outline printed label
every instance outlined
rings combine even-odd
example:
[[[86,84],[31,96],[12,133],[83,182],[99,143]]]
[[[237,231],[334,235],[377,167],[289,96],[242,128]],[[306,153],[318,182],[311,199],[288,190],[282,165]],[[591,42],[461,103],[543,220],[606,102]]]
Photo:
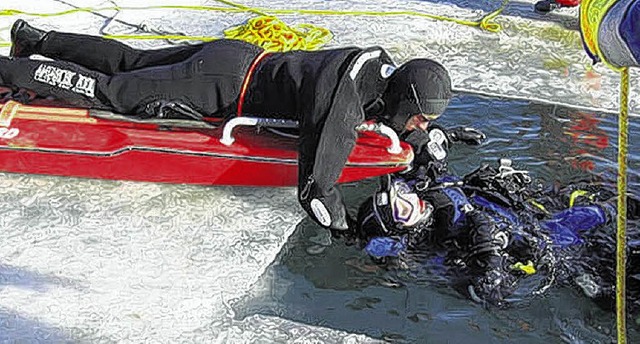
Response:
[[[384,64],[381,68],[380,72],[382,77],[382,78],[386,79],[390,77],[397,68],[395,66],[388,64]]]
[[[312,211],[314,215],[321,225],[328,227],[331,223],[331,217],[327,209],[321,201],[317,199],[313,199],[310,204]]]
[[[40,82],[63,89],[72,91],[76,93],[85,95],[92,98],[95,98],[95,91],[96,79],[74,72],[49,65],[41,64],[36,70],[33,79]]]

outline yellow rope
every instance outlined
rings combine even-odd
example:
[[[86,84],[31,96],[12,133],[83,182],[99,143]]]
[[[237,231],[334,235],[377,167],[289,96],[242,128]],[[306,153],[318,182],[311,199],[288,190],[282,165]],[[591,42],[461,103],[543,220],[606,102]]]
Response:
[[[498,32],[502,29],[501,25],[492,21],[505,9],[509,0],[503,0],[500,7],[496,10],[489,13],[477,21],[466,20],[408,10],[404,11],[392,11],[388,12],[372,11],[313,10],[305,9],[267,9],[250,7],[225,0],[215,0],[228,5],[232,7],[197,6],[175,5],[136,6],[126,7],[115,6],[96,8],[87,7],[70,9],[65,11],[50,13],[38,13],[28,12],[12,9],[0,10],[0,16],[15,15],[22,15],[46,17],[57,16],[81,12],[119,11],[124,10],[176,9],[181,10],[211,11],[230,12],[249,12],[264,16],[271,15],[295,14],[314,15],[360,16],[403,16],[401,15],[422,17],[437,20],[454,22],[463,25],[478,27],[491,32]]]
[[[626,344],[626,238],[627,216],[627,170],[628,136],[629,94],[629,67],[619,67],[609,62],[602,52],[601,45],[609,43],[599,41],[600,28],[604,19],[608,14],[608,10],[618,2],[614,0],[583,0],[581,4],[580,19],[581,31],[585,46],[588,52],[599,57],[608,67],[621,73],[620,100],[620,114],[618,120],[618,144],[617,207],[616,256],[616,310],[618,343]]]
[[[231,12],[251,12],[261,16],[250,20],[246,24],[234,27],[224,31],[226,37],[246,40],[254,44],[258,44],[271,51],[282,51],[298,49],[314,50],[327,43],[332,36],[329,30],[306,24],[299,25],[295,28],[289,27],[278,19],[270,15],[263,9],[249,7],[226,0],[216,0],[232,7],[192,6],[168,5],[164,6],[129,7],[77,8],[53,13],[34,13],[11,9],[0,10],[0,16],[23,15],[46,17],[58,16],[82,12],[163,9],[174,9]],[[616,290],[618,344],[626,344],[625,268],[626,258],[626,167],[628,136],[628,113],[629,75],[628,68],[624,68],[622,72],[621,98],[621,113],[619,118],[618,187],[617,239]],[[488,14],[478,21],[471,21],[413,11],[394,11],[390,12],[287,9],[268,9],[270,14],[339,15],[350,16],[417,16],[475,27],[491,32],[498,32],[502,29],[501,25],[492,21],[505,9],[509,0],[503,0],[499,9]],[[153,39],[181,39],[207,41],[217,39],[213,37],[174,35],[109,35],[105,38],[146,40]],[[0,46],[10,46],[9,42],[0,42]]]
[[[626,268],[626,237],[627,215],[627,159],[628,145],[629,81],[629,68],[625,67],[621,72],[621,97],[619,123],[618,148],[618,176],[617,187],[618,191],[617,206],[617,248],[616,271],[616,301],[618,344],[626,344]]]
[[[238,39],[261,46],[268,51],[314,50],[318,49],[330,41],[333,36],[329,30],[308,24],[301,24],[294,27],[288,26],[276,17],[270,16],[259,16],[248,21],[247,24],[230,28],[224,31],[225,38]]]
[[[269,15],[265,12],[259,9],[254,8],[245,6],[231,1],[225,0],[216,0],[216,1],[244,11],[250,12],[263,16],[267,16]],[[193,6],[194,9],[202,10],[208,8],[205,6]],[[167,8],[171,9],[172,8],[169,4],[169,6],[161,7],[163,8]],[[188,6],[184,6],[185,10]]]
[[[41,13],[29,12],[13,9],[8,9],[0,10],[0,16],[6,16],[21,15],[43,17],[48,17],[59,16],[81,12],[90,12],[94,11],[96,12],[110,10],[120,10],[120,7],[110,6],[112,7],[92,8],[87,7],[81,8],[75,8],[68,10],[58,12],[46,13]]]
[[[250,7],[226,0],[215,0],[231,7],[200,6],[166,5],[131,7],[112,6],[95,8],[85,7],[50,13],[37,13],[11,9],[0,10],[0,16],[24,15],[28,16],[51,17],[83,12],[165,9],[204,11],[231,12],[248,12],[257,14],[261,17],[251,19],[245,24],[225,30],[225,37],[244,40],[263,46],[266,50],[273,51],[300,50],[315,50],[327,43],[333,38],[329,30],[308,24],[301,24],[294,27],[289,27],[273,15],[289,15],[293,14],[316,15],[369,16],[415,16],[457,23],[463,25],[480,28],[490,32],[499,32],[503,27],[493,20],[503,11],[509,0],[504,0],[498,9],[486,15],[478,21],[471,21],[424,13],[416,11],[393,11],[389,12],[369,11],[310,10],[304,9],[266,9]],[[126,40],[179,39],[205,41],[212,41],[218,37],[173,35],[106,35],[105,38]],[[0,46],[10,46],[10,42],[0,42]],[[265,22],[269,24],[265,27],[259,26]]]
[[[160,40],[164,39],[169,40],[188,40],[201,41],[206,42],[211,41],[219,39],[215,37],[203,36],[194,36],[175,34],[177,35],[103,35],[102,38],[113,39],[122,39],[151,40]]]

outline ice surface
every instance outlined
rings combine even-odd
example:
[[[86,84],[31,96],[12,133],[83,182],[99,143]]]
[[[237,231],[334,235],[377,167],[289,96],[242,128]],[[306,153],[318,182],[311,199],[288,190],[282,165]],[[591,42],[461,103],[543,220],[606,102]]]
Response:
[[[374,341],[360,335],[258,315],[234,321],[229,302],[242,296],[266,269],[303,216],[293,189],[267,189],[187,186],[0,174],[0,341],[45,342],[196,342],[200,343],[275,342],[357,343]],[[500,34],[452,23],[407,16],[379,17],[355,16],[281,15],[289,24],[310,23],[330,28],[336,37],[329,46],[379,45],[388,49],[399,63],[411,57],[434,57],[450,69],[456,90],[540,100],[617,112],[619,76],[600,65],[587,73],[589,62],[580,45],[575,8],[545,17],[532,14],[533,0],[511,3],[497,21],[505,27]],[[243,23],[251,14],[157,9],[100,12],[116,19],[109,21],[93,13],[76,13],[63,17],[0,16],[0,40],[9,41],[9,26],[20,17],[41,28],[92,34],[104,33],[119,34],[136,33],[126,22],[166,31],[219,37],[224,28]],[[439,3],[423,1],[352,1],[254,0],[241,3],[262,8],[340,9],[385,11],[411,10],[475,20],[499,5],[498,1],[454,1]],[[41,13],[70,9],[60,0],[40,0],[17,2],[4,1],[1,7]],[[170,4],[224,6],[217,1],[115,0],[120,7]],[[88,7],[113,6],[112,1],[66,0],[67,4]],[[155,47],[169,44],[162,41],[127,41],[135,47]],[[632,103],[633,113],[640,113],[637,101]],[[634,82],[633,94],[637,96],[640,83]],[[7,56],[9,48],[1,48],[0,53]]]

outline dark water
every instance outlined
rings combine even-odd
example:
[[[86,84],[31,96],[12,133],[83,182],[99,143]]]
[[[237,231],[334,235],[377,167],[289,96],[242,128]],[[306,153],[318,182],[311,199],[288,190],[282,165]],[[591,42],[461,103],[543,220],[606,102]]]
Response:
[[[239,318],[255,314],[273,315],[299,322],[338,329],[396,342],[429,343],[559,343],[606,343],[615,341],[615,314],[601,309],[579,291],[571,288],[553,288],[542,296],[525,300],[505,309],[486,309],[461,296],[447,286],[433,273],[415,268],[402,272],[389,272],[373,264],[364,253],[340,240],[330,240],[325,232],[305,218],[253,290],[257,292],[236,304],[235,309]],[[480,147],[455,146],[450,162],[454,173],[463,174],[471,171],[481,163],[494,163],[501,157],[511,158],[518,168],[528,169],[537,178],[562,184],[595,173],[615,181],[617,166],[617,117],[611,114],[591,113],[548,105],[459,94],[452,102],[448,111],[439,122],[446,127],[465,125],[476,127],[487,134],[488,141]],[[629,169],[629,191],[636,195],[640,194],[638,142],[634,139],[640,131],[638,118],[633,118],[630,126]],[[376,181],[367,181],[343,187],[348,201],[356,210],[358,202],[373,191]],[[633,320],[629,322],[628,342],[640,342],[639,326]]]

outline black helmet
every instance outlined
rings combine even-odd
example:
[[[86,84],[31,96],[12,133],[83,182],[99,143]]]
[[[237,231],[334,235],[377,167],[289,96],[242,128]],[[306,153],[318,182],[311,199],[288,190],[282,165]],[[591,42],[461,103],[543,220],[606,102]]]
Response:
[[[383,184],[380,191],[376,192],[373,197],[369,197],[360,207],[358,214],[358,229],[363,237],[388,236],[422,231],[423,228],[431,223],[433,210],[433,206],[419,198],[410,185],[403,180],[399,179],[389,182],[387,178],[383,178]]]
[[[444,112],[452,96],[451,81],[448,71],[439,63],[429,59],[413,59],[403,64],[390,76],[382,99],[385,105],[385,110],[383,114],[383,121],[398,132],[403,132],[406,123],[410,117],[417,114],[430,115],[439,115]]]

